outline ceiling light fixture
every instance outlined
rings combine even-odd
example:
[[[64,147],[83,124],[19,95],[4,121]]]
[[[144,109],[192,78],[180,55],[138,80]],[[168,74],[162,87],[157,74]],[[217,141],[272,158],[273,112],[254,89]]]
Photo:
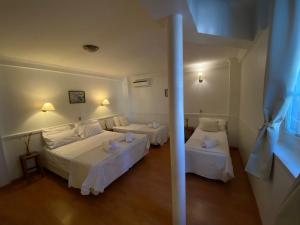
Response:
[[[89,44],[85,44],[87,45],[83,45],[83,49],[87,51],[92,53],[98,51],[99,49],[99,47],[95,45]]]

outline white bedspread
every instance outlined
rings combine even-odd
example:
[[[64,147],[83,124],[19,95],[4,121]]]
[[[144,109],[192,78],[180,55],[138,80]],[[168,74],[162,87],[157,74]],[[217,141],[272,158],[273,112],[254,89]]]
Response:
[[[94,195],[104,191],[107,186],[124,173],[149,152],[149,141],[147,136],[138,134],[135,134],[135,140],[129,144],[124,141],[124,134],[106,131],[102,132],[104,133],[55,149],[51,150],[46,150],[46,161],[50,161],[50,171],[53,168],[57,168],[61,171],[67,170],[68,176],[68,186],[81,189],[81,193],[84,195],[90,194],[91,190]],[[119,148],[110,152],[105,151],[104,143],[110,140],[114,140],[119,141]],[[64,162],[62,166],[57,165],[53,165],[53,162]]]
[[[135,133],[144,134],[148,135],[151,144],[156,145],[161,145],[161,146],[167,142],[168,138],[168,130],[166,126],[160,125],[161,126],[155,129],[155,128],[148,127],[148,125],[146,124],[130,124],[127,126],[121,126],[113,127],[113,129],[114,131],[123,133],[130,132]]]
[[[221,180],[226,183],[229,180],[234,177],[233,169],[230,154],[227,138],[226,131],[212,132],[207,132],[200,130],[202,129],[197,128],[191,137],[185,145],[186,151],[186,173],[194,173],[201,176],[211,179]],[[218,143],[218,145],[212,148],[201,148],[202,141],[205,136],[216,139]]]

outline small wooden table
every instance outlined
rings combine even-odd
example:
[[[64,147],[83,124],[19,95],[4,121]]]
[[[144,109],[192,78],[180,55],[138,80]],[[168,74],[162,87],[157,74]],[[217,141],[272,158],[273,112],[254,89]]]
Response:
[[[44,175],[43,168],[41,164],[40,155],[38,152],[30,152],[30,154],[25,154],[20,156],[20,159],[23,175],[26,179],[30,173],[35,171],[39,171],[42,176]],[[28,167],[28,161],[33,161],[34,165],[30,167]]]

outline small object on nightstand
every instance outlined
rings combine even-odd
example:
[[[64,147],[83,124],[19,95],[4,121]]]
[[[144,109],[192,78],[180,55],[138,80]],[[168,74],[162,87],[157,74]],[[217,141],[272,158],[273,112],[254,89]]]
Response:
[[[185,142],[189,141],[188,140],[192,135],[195,129],[196,128],[190,127],[185,127],[184,130],[185,138]]]
[[[30,152],[29,154],[25,154],[20,156],[20,160],[22,169],[23,175],[25,178],[28,178],[29,173],[36,171],[38,171],[42,174],[40,175],[44,175],[44,174],[40,159],[40,154],[37,152]],[[30,167],[28,167],[28,161],[33,161],[34,165]]]

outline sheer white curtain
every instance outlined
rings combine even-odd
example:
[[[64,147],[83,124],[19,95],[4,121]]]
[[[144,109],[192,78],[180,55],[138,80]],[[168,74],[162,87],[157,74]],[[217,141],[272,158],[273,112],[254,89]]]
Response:
[[[246,168],[247,172],[262,179],[269,179],[271,171],[273,159],[273,152],[276,146],[280,127],[282,121],[285,117],[291,101],[290,94],[294,89],[299,69],[300,61],[300,0],[274,0],[273,18],[271,28],[270,38],[266,71],[264,95],[264,104],[263,106],[265,122],[259,132],[253,151],[250,156]]]

